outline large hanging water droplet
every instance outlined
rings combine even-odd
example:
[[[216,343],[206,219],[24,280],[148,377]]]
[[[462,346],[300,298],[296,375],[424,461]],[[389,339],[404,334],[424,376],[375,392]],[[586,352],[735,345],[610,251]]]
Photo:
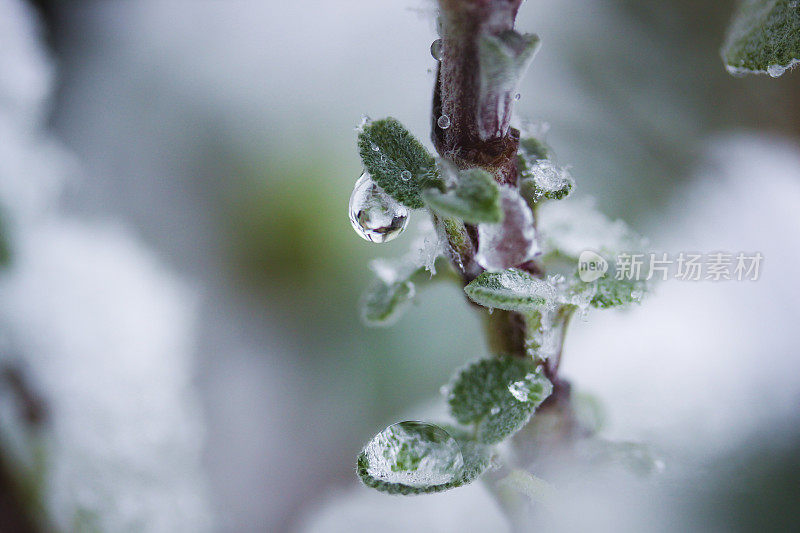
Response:
[[[390,426],[375,436],[366,446],[363,451],[367,461],[367,472],[371,477],[390,483],[397,483],[413,487],[427,487],[451,482],[461,475],[464,465],[463,455],[457,441],[443,429],[435,425],[416,421],[405,421]]]
[[[433,41],[431,45],[430,50],[432,57],[438,61],[441,61],[442,57],[443,47],[443,42],[441,38],[440,38]]]
[[[407,227],[409,219],[409,210],[386,193],[373,181],[368,173],[364,172],[355,184],[349,203],[349,217],[355,231],[366,240],[377,243],[387,242],[399,236]]]
[[[442,114],[444,115],[439,116],[437,120],[437,125],[442,129],[448,129],[450,126],[451,122],[449,117],[450,116]]]

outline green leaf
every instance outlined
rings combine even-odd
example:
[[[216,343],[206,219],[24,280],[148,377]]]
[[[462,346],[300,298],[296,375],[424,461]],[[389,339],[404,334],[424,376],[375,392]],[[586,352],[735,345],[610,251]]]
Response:
[[[495,112],[477,113],[478,134],[483,139],[487,139],[499,133],[505,133],[510,120],[511,108],[507,103],[515,93],[523,76],[540,46],[540,38],[532,34],[520,34],[513,30],[507,30],[498,34],[482,33],[478,40],[478,54],[479,68],[477,68],[479,81],[478,108]],[[498,117],[497,110],[501,110],[502,115]]]
[[[388,493],[408,495],[438,492],[460,486],[473,481],[489,466],[489,448],[479,443],[470,440],[463,431],[451,429],[449,431],[430,423],[407,421],[391,425],[372,439],[359,454],[357,461],[357,474],[366,486]]]
[[[634,303],[640,303],[643,295],[649,286],[645,280],[625,279],[617,280],[612,273],[604,276],[594,281],[589,284],[594,286],[595,293],[590,302],[593,307],[600,309],[625,306]]]
[[[722,53],[727,70],[733,74],[758,73],[767,73],[774,77],[780,76],[785,70],[800,62],[800,6],[796,0],[745,0],[739,7],[729,28]]]
[[[536,409],[552,393],[552,385],[531,360],[505,357],[482,360],[472,364],[460,372],[453,381],[448,398],[451,413],[457,421],[463,424],[476,424],[476,437],[478,441],[489,444],[500,442],[514,434],[526,424]]]
[[[557,167],[550,160],[537,160],[520,176],[520,192],[525,199],[530,202],[536,203],[544,199],[560,200],[567,197],[571,192],[575,185],[574,179],[566,169]]]
[[[415,294],[415,284],[407,279],[396,281],[387,281],[377,277],[364,293],[361,303],[362,319],[366,325],[374,327],[392,325],[398,321],[410,305]]]
[[[520,140],[519,143],[519,156],[523,165],[527,166],[532,162],[541,159],[550,159],[550,150],[543,142],[536,138],[532,137],[528,137]],[[524,170],[524,167],[519,170]]]
[[[422,208],[424,204],[422,190],[441,186],[438,178],[434,159],[417,139],[411,134],[395,119],[390,117],[365,124],[358,136],[358,148],[365,168],[375,182],[387,193],[401,203],[411,208]]]
[[[557,298],[557,293],[554,287],[546,281],[536,278],[524,271],[515,268],[511,268],[500,272],[483,272],[463,289],[470,299],[482,306],[512,311],[532,311],[544,306],[552,306]]]
[[[456,217],[469,224],[490,223],[501,222],[503,214],[500,203],[500,195],[498,185],[490,173],[482,169],[474,168],[459,172],[455,189],[445,192],[435,189],[425,190],[424,197],[429,206],[441,215]]]

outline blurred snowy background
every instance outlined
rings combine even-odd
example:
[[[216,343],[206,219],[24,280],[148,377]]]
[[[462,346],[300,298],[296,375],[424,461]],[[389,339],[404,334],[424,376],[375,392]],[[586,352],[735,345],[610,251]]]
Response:
[[[355,309],[371,257],[405,251],[408,236],[381,247],[359,240],[347,222],[347,200],[360,168],[352,131],[362,114],[396,117],[426,140],[434,62],[428,50],[435,35],[433,2],[421,0],[275,2],[250,0],[33,1],[0,0],[0,230],[8,241],[9,261],[0,274],[0,484],[20,476],[46,494],[38,513],[59,530],[146,531],[499,531],[506,525],[479,485],[432,497],[399,500],[357,487],[353,460],[365,440],[404,413],[425,411],[455,368],[483,353],[479,322],[455,287],[436,287],[420,296],[416,310],[390,330],[366,330]],[[797,459],[800,455],[800,360],[795,341],[800,257],[800,74],[737,79],[727,75],[717,54],[734,2],[527,0],[519,13],[518,29],[539,33],[544,44],[523,84],[518,114],[550,124],[547,140],[578,181],[578,195],[595,195],[601,208],[648,235],[655,251],[760,251],[765,258],[758,282],[665,282],[642,307],[576,322],[567,340],[564,370],[578,388],[595,393],[607,403],[609,436],[654,443],[670,459],[659,487],[586,485],[568,513],[574,521],[552,527],[621,531],[750,530],[763,505],[777,529],[798,512]],[[0,485],[0,531],[32,530],[5,486]],[[745,488],[761,490],[763,501],[741,496]]]

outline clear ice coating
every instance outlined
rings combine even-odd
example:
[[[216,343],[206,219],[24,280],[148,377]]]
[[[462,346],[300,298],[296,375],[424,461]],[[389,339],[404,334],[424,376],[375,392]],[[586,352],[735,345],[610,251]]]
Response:
[[[516,189],[505,186],[500,186],[501,201],[504,217],[500,223],[486,223],[478,225],[479,248],[476,257],[479,264],[487,270],[496,272],[519,265],[533,258],[539,251],[533,217],[529,206]]]
[[[441,38],[440,38],[433,41],[431,45],[430,50],[432,57],[438,61],[441,61],[442,57],[443,46],[443,42]]]
[[[521,402],[528,402],[530,399],[531,385],[536,376],[530,372],[522,380],[511,383],[507,388],[514,398]]]
[[[524,177],[534,180],[536,198],[533,200],[538,200],[547,193],[554,193],[561,190],[569,190],[575,182],[566,168],[557,167],[549,159],[539,159],[529,163],[529,168],[525,173]]]
[[[380,243],[391,241],[402,233],[408,225],[409,219],[409,210],[386,193],[373,181],[369,173],[364,172],[357,181],[350,198],[349,207],[349,217],[355,231],[363,238],[371,242]]]
[[[367,473],[373,478],[387,482],[421,488],[448,483],[457,479],[462,473],[464,465],[463,455],[457,441],[443,429],[435,425],[416,421],[405,421],[390,426],[375,436],[366,446],[363,451],[367,460]]]
[[[449,128],[451,123],[450,119],[448,115],[442,115],[438,117],[437,121],[437,125],[442,129],[447,129]]]

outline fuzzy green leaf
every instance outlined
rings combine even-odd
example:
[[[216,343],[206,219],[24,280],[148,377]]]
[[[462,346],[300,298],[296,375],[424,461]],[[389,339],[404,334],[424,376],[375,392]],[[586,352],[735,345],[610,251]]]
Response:
[[[501,222],[503,214],[501,209],[499,187],[490,173],[481,169],[475,168],[460,171],[455,189],[445,192],[435,189],[425,190],[424,197],[430,207],[442,215],[456,217],[469,224],[490,223]]]
[[[780,76],[785,70],[800,62],[800,4],[795,0],[745,0],[738,9],[728,31],[722,54],[726,67],[732,74],[759,73],[767,73],[774,77]]]
[[[532,137],[527,137],[519,140],[519,155],[522,159],[522,164],[527,166],[532,161],[550,158],[550,150],[543,142],[536,138]]]
[[[520,192],[524,198],[530,202],[536,203],[544,199],[560,200],[566,198],[574,188],[575,184],[574,180],[567,170],[554,165],[548,160],[539,160],[526,169],[520,176]]]
[[[440,187],[434,159],[419,141],[395,119],[390,117],[365,124],[358,137],[358,148],[365,168],[375,182],[387,193],[401,203],[411,208],[422,208],[424,204],[421,191],[431,188]]]
[[[408,421],[391,425],[373,438],[360,453],[357,460],[357,474],[365,485],[383,492],[407,495],[438,492],[460,486],[475,480],[489,465],[489,448],[479,443],[470,440],[464,432],[450,428],[446,430],[436,425],[422,422]]]
[[[640,303],[643,295],[647,289],[647,283],[643,280],[627,279],[617,280],[613,275],[607,275],[591,283],[595,286],[595,293],[591,300],[592,307],[603,309],[625,306],[634,303]]]
[[[511,268],[500,272],[483,272],[463,289],[470,299],[482,306],[512,311],[532,311],[540,307],[553,305],[557,298],[557,294],[555,288],[547,282],[535,277],[524,271],[515,268]]]
[[[448,398],[451,412],[455,419],[463,424],[476,424],[476,437],[478,441],[490,444],[502,441],[515,433],[525,425],[536,409],[552,393],[552,385],[531,360],[508,358],[496,358],[478,361],[461,371],[453,381]]]

